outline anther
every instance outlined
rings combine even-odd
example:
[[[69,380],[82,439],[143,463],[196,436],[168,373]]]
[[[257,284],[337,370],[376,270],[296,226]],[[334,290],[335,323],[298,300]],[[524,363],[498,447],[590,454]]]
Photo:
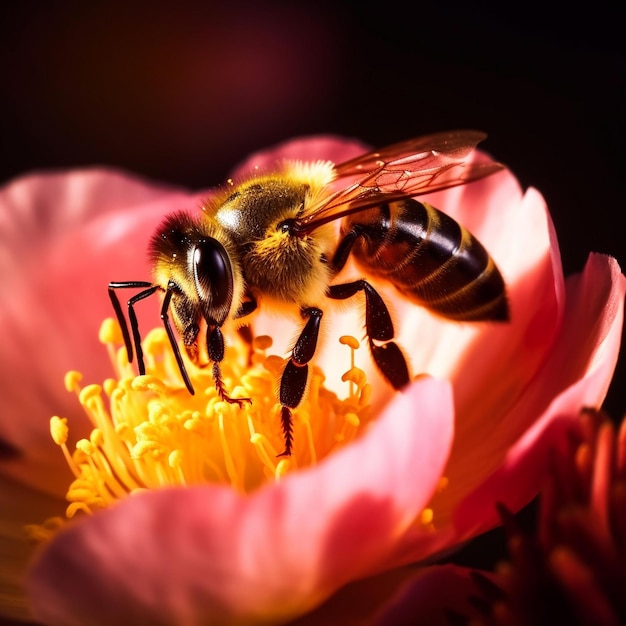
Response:
[[[61,418],[57,416],[53,416],[50,420],[50,430],[52,438],[55,444],[60,446],[66,444],[68,436],[69,430],[67,426],[67,418]]]

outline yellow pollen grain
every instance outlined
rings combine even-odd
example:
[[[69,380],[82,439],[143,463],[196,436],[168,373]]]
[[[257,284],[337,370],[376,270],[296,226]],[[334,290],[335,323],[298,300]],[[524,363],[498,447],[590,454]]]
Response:
[[[57,416],[53,416],[50,421],[50,430],[52,438],[55,444],[60,445],[58,446],[64,445],[67,441],[69,430],[67,423],[67,418],[61,418]]]
[[[41,543],[49,541],[54,535],[60,529],[65,525],[66,520],[56,515],[55,517],[49,518],[42,524],[29,524],[24,527],[26,535],[31,542],[36,543]]]
[[[272,346],[273,342],[272,338],[266,335],[262,335],[254,338],[253,343],[253,347],[257,350],[264,351],[268,349]]]
[[[343,374],[342,379],[344,382],[348,381],[353,383],[358,386],[362,386],[366,381],[366,377],[365,372],[361,369],[357,367],[352,367],[349,371]]]
[[[90,441],[85,439],[80,439],[76,444],[77,449],[81,451],[85,454],[89,456],[93,454],[96,449],[94,445]]]
[[[436,517],[432,501],[429,506],[423,509],[416,518],[414,523],[423,530],[432,531],[436,530]],[[445,476],[441,476],[435,489],[435,494],[439,494],[447,489],[450,480]]]
[[[291,466],[291,460],[283,458],[277,464],[275,472],[276,480],[279,480],[288,473]]]
[[[350,384],[344,399],[324,387],[325,374],[315,365],[311,366],[307,393],[300,406],[293,410],[293,452],[291,457],[277,457],[284,447],[279,405],[276,400],[276,389],[286,360],[276,355],[266,354],[273,342],[270,336],[254,337],[251,347],[237,336],[231,337],[221,367],[223,381],[231,397],[251,398],[253,403],[227,403],[219,396],[209,367],[197,367],[184,358],[196,395],[190,395],[184,385],[165,331],[159,328],[148,334],[143,342],[146,374],[138,377],[127,360],[121,332],[116,322],[107,319],[100,329],[100,339],[106,346],[116,375],[99,384],[82,385],[82,375],[74,370],[65,376],[65,388],[75,395],[93,425],[90,435],[75,442],[70,453],[71,427],[66,418],[55,416],[50,419],[51,438],[62,450],[70,470],[66,514],[67,519],[80,514],[91,514],[139,491],[173,485],[225,484],[243,493],[249,493],[268,482],[281,480],[289,473],[316,463],[359,436],[370,419],[367,404],[371,390],[364,373],[354,363],[359,341],[345,335],[340,342],[351,349],[343,379]],[[42,525],[29,527],[28,534],[34,541],[49,537],[60,525],[49,520]]]
[[[420,523],[425,526],[432,524],[434,517],[434,511],[430,508],[426,508],[421,512],[420,517]]]
[[[123,343],[121,330],[118,324],[111,318],[107,318],[102,322],[99,332],[99,342],[105,345],[110,344],[119,344]]]
[[[57,416],[53,416],[50,421],[50,428],[51,436],[54,442],[61,447],[63,454],[68,465],[75,477],[79,477],[80,470],[76,464],[66,444],[68,438],[69,430],[67,423],[67,418],[61,418]]]
[[[344,345],[348,346],[354,350],[358,349],[360,344],[359,343],[357,339],[352,336],[346,335],[339,337],[339,342]]]
[[[65,387],[68,392],[74,392],[80,390],[80,384],[82,380],[82,373],[75,371],[71,371],[66,374],[64,379]]]
[[[66,512],[66,517],[71,520],[76,514],[78,512],[82,512],[88,514],[92,514],[93,512],[91,508],[86,504],[82,502],[73,502],[67,507]]]
[[[101,446],[104,442],[104,438],[102,432],[98,427],[92,430],[90,437],[90,441],[93,446],[97,447]]]
[[[351,355],[350,365],[350,369],[343,375],[342,380],[345,382],[350,380],[350,392],[352,396],[355,390],[359,385],[359,380],[364,382],[365,378],[359,375],[359,370],[355,366],[355,352],[360,346],[358,340],[352,336],[344,335],[339,338],[340,343],[349,347]]]

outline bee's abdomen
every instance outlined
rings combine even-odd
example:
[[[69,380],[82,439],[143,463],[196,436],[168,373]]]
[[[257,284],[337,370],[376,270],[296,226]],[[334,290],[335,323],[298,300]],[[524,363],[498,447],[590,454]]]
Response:
[[[371,274],[390,282],[407,298],[442,316],[459,321],[507,320],[509,316],[504,280],[489,254],[479,241],[452,218],[432,207],[412,199],[387,204],[349,219],[349,225],[357,230],[361,236],[353,250],[355,258]]]

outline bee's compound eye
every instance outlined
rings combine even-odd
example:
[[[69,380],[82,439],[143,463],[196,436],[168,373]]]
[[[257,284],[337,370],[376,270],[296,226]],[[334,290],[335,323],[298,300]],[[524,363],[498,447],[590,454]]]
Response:
[[[193,253],[193,269],[196,286],[200,298],[209,302],[214,307],[229,307],[233,291],[233,271],[229,256],[222,244],[214,239],[210,238],[200,241],[195,245]]]

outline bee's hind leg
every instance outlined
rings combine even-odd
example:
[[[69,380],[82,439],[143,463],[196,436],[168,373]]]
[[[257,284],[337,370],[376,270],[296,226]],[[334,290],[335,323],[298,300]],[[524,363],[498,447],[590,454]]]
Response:
[[[308,379],[308,364],[314,355],[317,345],[320,324],[323,313],[318,307],[302,307],[301,312],[303,317],[308,318],[292,350],[291,358],[287,363],[281,377],[279,398],[281,406],[281,419],[285,445],[285,450],[277,456],[288,456],[292,455],[293,435],[293,422],[291,410],[298,406],[304,396]]]
[[[365,296],[365,326],[371,353],[374,360],[381,373],[395,389],[400,389],[409,383],[410,379],[408,368],[405,357],[397,344],[393,341],[394,331],[392,320],[387,307],[380,295],[367,281],[361,279],[348,283],[329,286],[327,296],[333,299],[346,299],[363,290]]]

